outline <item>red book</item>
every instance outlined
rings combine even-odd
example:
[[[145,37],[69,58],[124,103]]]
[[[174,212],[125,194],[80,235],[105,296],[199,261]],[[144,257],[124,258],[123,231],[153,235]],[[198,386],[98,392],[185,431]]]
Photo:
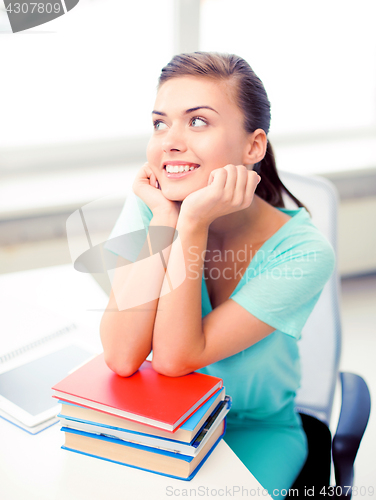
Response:
[[[204,374],[194,372],[181,377],[170,377],[160,374],[153,369],[150,361],[144,361],[139,370],[129,377],[121,377],[112,371],[105,362],[103,353],[96,357],[69,375],[53,387],[54,392],[53,397],[72,403],[173,432],[200,406],[217,390],[222,387],[222,379]]]

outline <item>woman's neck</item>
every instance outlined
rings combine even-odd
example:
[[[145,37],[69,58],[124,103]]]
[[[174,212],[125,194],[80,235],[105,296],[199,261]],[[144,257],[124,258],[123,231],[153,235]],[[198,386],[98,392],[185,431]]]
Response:
[[[210,225],[209,230],[208,239],[214,243],[216,247],[225,247],[229,242],[234,241],[246,232],[248,234],[252,234],[255,239],[262,238],[263,233],[262,229],[265,225],[263,221],[268,209],[265,205],[270,205],[255,194],[251,205],[247,208],[243,210],[234,212],[218,218]]]

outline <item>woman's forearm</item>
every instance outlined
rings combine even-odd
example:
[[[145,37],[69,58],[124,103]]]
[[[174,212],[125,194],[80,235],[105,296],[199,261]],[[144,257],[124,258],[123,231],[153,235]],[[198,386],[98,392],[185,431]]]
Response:
[[[155,214],[150,223],[148,237],[141,252],[151,253],[151,257],[145,258],[130,265],[125,265],[117,268],[114,273],[110,300],[101,322],[100,333],[106,361],[110,368],[122,376],[128,376],[136,371],[151,351],[153,331],[160,293],[165,276],[164,266],[168,261],[171,248],[173,233],[177,223],[177,216],[173,214]],[[166,227],[172,228],[170,242],[166,238]],[[154,233],[163,235],[157,243],[156,238],[149,238]],[[162,255],[157,249],[162,239],[164,249]]]
[[[182,284],[166,295],[160,297],[159,306],[154,325],[153,346],[153,365],[156,370],[167,375],[176,376],[183,374],[195,369],[194,362],[199,358],[205,347],[205,340],[202,329],[201,295],[202,279],[205,252],[207,247],[208,228],[199,226],[189,223],[183,219],[179,218],[177,226],[178,234],[182,245],[184,256],[184,263],[179,255],[178,248],[173,247],[169,258],[168,267],[169,274],[176,274],[181,271],[180,266],[185,265],[186,278]]]

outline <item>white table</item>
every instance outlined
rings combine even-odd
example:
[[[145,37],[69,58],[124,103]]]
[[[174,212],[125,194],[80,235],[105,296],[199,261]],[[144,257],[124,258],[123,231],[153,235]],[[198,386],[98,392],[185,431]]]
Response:
[[[182,481],[62,450],[64,435],[58,423],[36,435],[31,435],[0,418],[0,500],[105,500],[109,499],[134,500],[157,500],[184,495],[184,488],[192,498],[196,489],[196,497],[205,496],[241,497],[242,487],[244,496],[271,498],[223,440],[218,445],[192,481]],[[91,276],[78,273],[71,265],[53,267],[0,276],[0,287],[7,287],[13,294],[17,291],[23,298],[32,292],[34,300],[59,312],[63,311],[82,324],[87,325],[86,331],[80,335],[99,352],[101,348],[99,337],[99,322],[107,302],[107,296]]]

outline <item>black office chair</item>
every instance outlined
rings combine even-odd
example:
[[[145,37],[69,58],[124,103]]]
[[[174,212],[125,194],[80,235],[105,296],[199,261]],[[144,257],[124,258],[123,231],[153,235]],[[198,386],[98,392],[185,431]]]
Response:
[[[354,461],[369,418],[370,410],[370,394],[366,383],[360,376],[350,373],[339,373],[339,363],[341,344],[341,332],[338,272],[336,268],[332,276],[326,285],[302,332],[302,337],[299,343],[302,371],[302,382],[296,398],[296,409],[300,413],[308,442],[308,458],[300,474],[291,489],[297,489],[300,498],[323,498],[331,496],[338,498],[351,498],[354,475]],[[337,224],[338,196],[333,184],[324,178],[313,176],[303,176],[280,171],[281,180],[290,191],[307,206],[312,216],[312,221],[329,240],[337,255]],[[342,386],[342,405],[337,428],[333,440],[329,428],[335,389],[339,378]],[[330,486],[331,466],[333,461],[336,485]],[[297,208],[287,196],[285,200],[287,208]],[[295,491],[291,491],[289,496],[297,496]]]

